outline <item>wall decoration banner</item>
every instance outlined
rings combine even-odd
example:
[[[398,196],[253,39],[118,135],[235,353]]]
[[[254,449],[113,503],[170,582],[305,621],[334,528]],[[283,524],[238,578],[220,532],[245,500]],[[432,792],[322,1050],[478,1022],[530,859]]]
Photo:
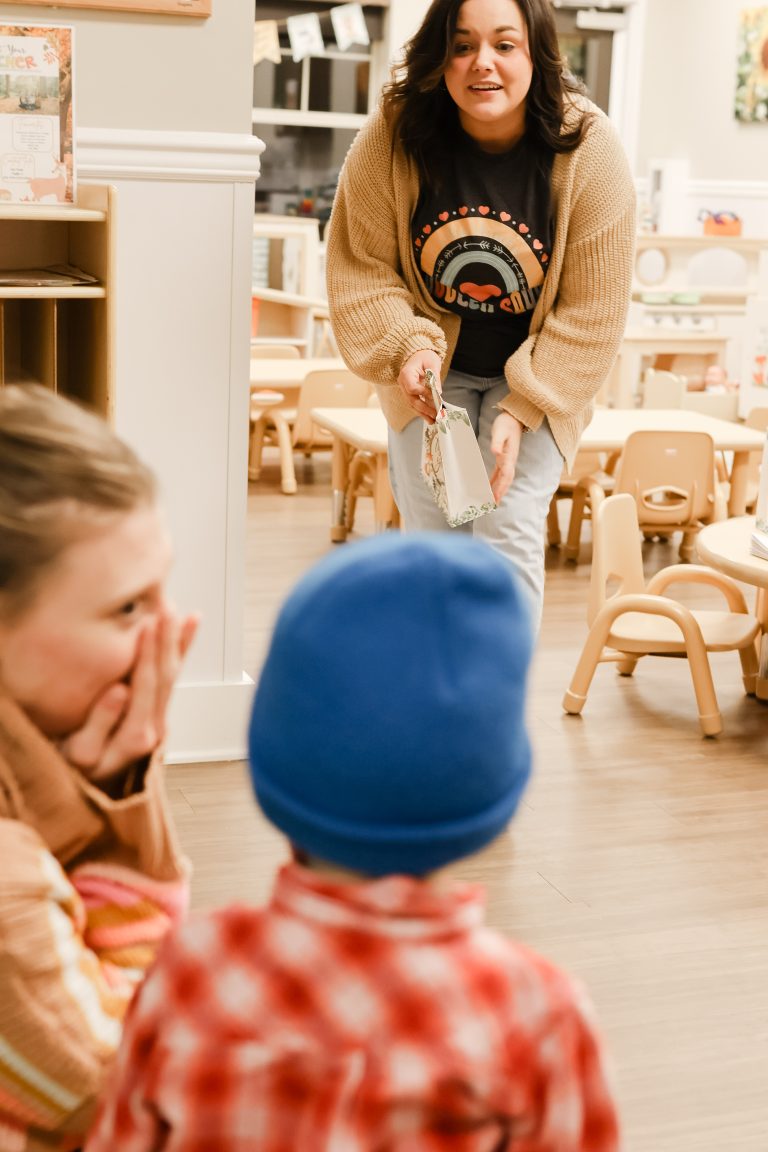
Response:
[[[299,62],[307,56],[322,56],[325,52],[319,17],[315,12],[289,17],[286,22],[288,34],[294,62]]]
[[[330,9],[330,17],[336,41],[339,49],[345,51],[354,44],[363,45],[368,45],[370,41],[362,7],[359,3],[348,3]]]
[[[276,64],[281,64],[281,57],[279,41],[278,24],[275,20],[256,21],[254,27],[253,50],[253,65],[257,64],[264,60],[268,60]]]
[[[74,203],[75,177],[73,154],[72,83],[73,28],[67,26],[45,26],[0,24],[0,200],[16,202]]]
[[[743,10],[740,15],[737,68],[737,81],[734,110],[737,120],[768,123],[768,6]]]

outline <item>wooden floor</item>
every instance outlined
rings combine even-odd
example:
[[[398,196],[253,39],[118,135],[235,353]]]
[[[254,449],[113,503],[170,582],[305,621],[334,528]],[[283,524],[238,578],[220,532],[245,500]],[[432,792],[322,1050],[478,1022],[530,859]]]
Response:
[[[582,717],[568,717],[560,704],[584,637],[589,548],[588,532],[579,568],[569,567],[550,549],[544,619],[532,676],[529,719],[535,757],[535,776],[511,830],[486,853],[455,871],[488,884],[490,922],[566,966],[586,983],[597,1006],[612,1057],[628,1152],[768,1152],[768,706],[743,696],[737,655],[716,656],[713,669],[725,725],[723,736],[707,740],[700,735],[686,662],[673,660],[642,660],[633,678],[618,677],[613,664],[599,667]],[[237,899],[262,901],[286,849],[252,805],[244,764],[171,766],[168,781],[182,840],[195,865],[194,904],[198,908]],[[246,670],[257,675],[277,608],[295,579],[331,547],[355,547],[329,544],[329,465],[324,460],[297,470],[299,494],[282,496],[276,464],[268,458],[262,481],[249,487]],[[675,560],[671,544],[644,545],[648,572]],[[369,500],[359,510],[359,535],[373,531]]]

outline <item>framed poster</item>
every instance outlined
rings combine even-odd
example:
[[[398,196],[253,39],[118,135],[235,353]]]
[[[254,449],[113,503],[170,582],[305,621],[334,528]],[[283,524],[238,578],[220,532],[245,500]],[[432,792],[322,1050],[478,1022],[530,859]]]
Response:
[[[737,63],[737,84],[734,110],[737,120],[768,123],[768,6],[742,11],[740,15],[739,34],[739,47]]]
[[[55,0],[55,5],[49,0],[24,0],[25,6],[37,6],[62,8],[85,9],[108,11],[142,12],[159,15],[169,15],[204,17],[211,15],[212,0]]]
[[[71,27],[0,24],[0,201],[73,204],[75,187],[72,102],[73,31]]]

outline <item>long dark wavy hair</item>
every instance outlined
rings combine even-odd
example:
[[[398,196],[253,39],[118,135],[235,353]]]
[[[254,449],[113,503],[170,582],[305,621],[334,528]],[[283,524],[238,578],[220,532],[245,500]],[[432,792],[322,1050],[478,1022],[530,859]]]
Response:
[[[433,0],[421,25],[405,46],[403,61],[393,69],[392,77],[382,91],[382,109],[394,125],[396,136],[406,153],[417,165],[422,185],[434,188],[440,184],[440,168],[447,158],[459,124],[457,108],[443,81],[443,75],[450,61],[459,12],[464,0]],[[560,52],[550,0],[515,0],[526,22],[533,74],[526,100],[526,138],[535,151],[547,156],[576,149],[584,135],[592,115],[586,111],[572,130],[563,133],[562,128],[567,105],[575,95],[584,93],[584,86],[568,72]]]

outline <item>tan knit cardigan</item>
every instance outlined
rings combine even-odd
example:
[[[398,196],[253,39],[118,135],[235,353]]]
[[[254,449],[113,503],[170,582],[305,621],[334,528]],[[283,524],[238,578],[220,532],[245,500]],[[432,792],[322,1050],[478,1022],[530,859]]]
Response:
[[[573,152],[555,155],[552,173],[554,240],[549,267],[525,343],[506,361],[505,374],[511,392],[500,405],[533,430],[546,418],[566,463],[571,464],[582,432],[591,417],[593,399],[613,365],[624,330],[633,268],[635,227],[635,192],[625,153],[610,120],[595,106],[581,100],[565,120],[568,128],[586,107],[596,114],[582,142]],[[399,431],[415,416],[396,383],[403,362],[418,350],[433,349],[443,358],[443,373],[447,371],[458,337],[460,318],[439,308],[424,289],[413,255],[410,227],[419,192],[417,169],[394,143],[385,115],[378,109],[356,137],[342,169],[327,236],[327,286],[333,330],[342,356],[350,369],[375,384],[388,424]]]
[[[187,903],[189,865],[180,851],[165,797],[162,758],[156,753],[136,790],[114,800],[72,768],[13,701],[0,694],[0,1149],[65,1150],[80,1147],[108,1067],[120,1038],[124,1013],[163,935],[182,913]]]

